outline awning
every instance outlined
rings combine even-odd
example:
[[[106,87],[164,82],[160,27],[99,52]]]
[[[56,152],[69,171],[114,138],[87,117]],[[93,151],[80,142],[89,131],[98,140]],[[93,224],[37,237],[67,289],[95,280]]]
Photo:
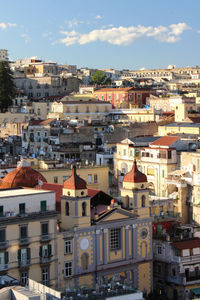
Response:
[[[200,288],[196,288],[194,289],[189,290],[195,295],[198,296],[200,295]]]

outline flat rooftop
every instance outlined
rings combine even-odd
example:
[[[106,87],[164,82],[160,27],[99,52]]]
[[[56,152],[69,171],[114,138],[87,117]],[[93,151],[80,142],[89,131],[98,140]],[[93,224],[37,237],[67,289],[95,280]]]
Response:
[[[0,198],[11,197],[21,196],[28,195],[35,195],[45,193],[53,193],[52,191],[48,191],[40,189],[23,188],[18,188],[20,189],[3,189],[1,190],[0,188]]]
[[[200,127],[200,123],[196,123],[182,122],[184,123],[178,122],[174,122],[169,124],[163,125],[160,126],[167,127],[173,127],[177,126],[182,127]]]

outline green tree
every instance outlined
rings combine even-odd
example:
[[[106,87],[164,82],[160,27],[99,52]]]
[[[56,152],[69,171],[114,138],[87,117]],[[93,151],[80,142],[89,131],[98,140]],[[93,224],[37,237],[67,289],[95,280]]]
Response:
[[[9,64],[7,61],[0,61],[0,110],[1,112],[5,112],[6,111],[8,107],[12,105],[13,101],[12,101],[15,95],[15,87],[13,77],[13,75],[10,69]]]
[[[110,84],[111,82],[110,78],[107,78],[107,76],[103,71],[99,70],[98,70],[92,75],[91,79],[91,83],[93,84],[102,85],[106,84]]]

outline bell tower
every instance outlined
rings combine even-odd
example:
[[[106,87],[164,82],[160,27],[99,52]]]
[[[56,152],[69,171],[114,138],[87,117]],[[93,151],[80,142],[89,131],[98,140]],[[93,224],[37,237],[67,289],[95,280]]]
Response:
[[[88,191],[86,182],[76,174],[76,167],[74,166],[72,170],[72,175],[64,183],[63,187],[63,191],[61,199],[61,226],[64,230],[68,229],[72,229],[74,227],[87,227],[91,225],[90,204],[90,198],[88,195]]]
[[[133,213],[137,214],[139,218],[144,218],[149,217],[149,195],[148,184],[146,175],[141,172],[138,170],[136,160],[134,160],[134,163],[131,171],[124,176],[123,181],[123,186],[121,190],[121,196],[122,204],[123,208],[133,211]]]

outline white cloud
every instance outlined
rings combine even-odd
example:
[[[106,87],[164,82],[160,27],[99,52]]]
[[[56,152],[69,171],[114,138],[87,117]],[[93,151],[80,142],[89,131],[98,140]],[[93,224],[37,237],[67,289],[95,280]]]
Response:
[[[96,15],[95,18],[95,19],[99,20],[103,18],[104,17],[100,15]]]
[[[60,31],[60,33],[65,35],[65,37],[59,41],[67,46],[69,46],[77,43],[81,45],[89,43],[98,41],[105,42],[115,45],[127,45],[133,42],[137,39],[143,37],[153,38],[162,42],[169,43],[174,43],[180,40],[181,34],[186,30],[191,28],[185,23],[179,23],[177,24],[172,24],[167,27],[163,26],[154,27],[150,26],[146,27],[141,25],[136,26],[124,27],[122,26],[118,27],[114,27],[106,29],[101,29],[93,30],[88,33],[80,33],[73,30],[71,31]]]
[[[32,39],[31,38],[28,34],[24,33],[25,34],[22,34],[19,36],[25,40],[25,43],[30,43]]]
[[[7,22],[9,23],[2,23],[4,22],[0,23],[0,28],[3,30],[7,29],[9,27],[16,27],[17,25],[18,24],[11,23]]]

